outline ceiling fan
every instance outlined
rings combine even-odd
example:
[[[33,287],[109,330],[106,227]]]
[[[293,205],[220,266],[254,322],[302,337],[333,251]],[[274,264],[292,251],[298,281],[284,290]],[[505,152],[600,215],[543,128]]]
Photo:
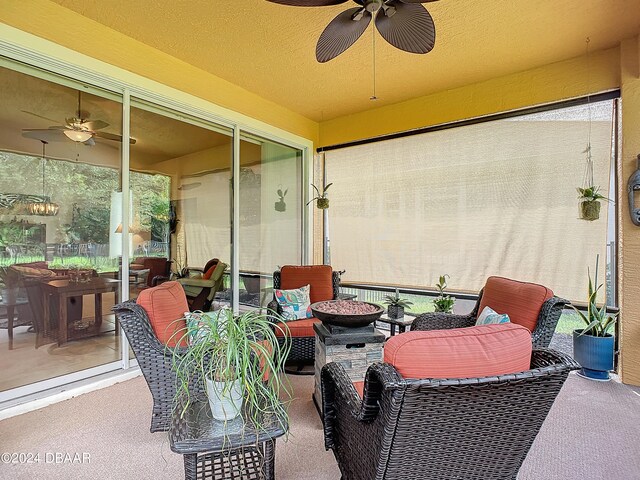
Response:
[[[346,10],[333,19],[324,30],[319,39],[316,48],[316,57],[319,63],[325,63],[341,54],[357,41],[367,28],[373,16],[375,18],[375,24],[381,36],[389,43],[399,49],[412,53],[423,54],[430,52],[433,48],[435,43],[435,26],[432,18],[422,3],[434,2],[439,0],[352,0],[360,6]],[[344,3],[350,0],[266,0],[270,2],[285,5],[310,7],[336,5]]]
[[[78,95],[78,108],[73,117],[66,118],[63,125],[55,125],[45,129],[22,129],[22,136],[48,142],[53,141],[64,141],[68,139],[78,143],[82,143],[88,146],[95,145],[94,137],[110,140],[118,142],[122,142],[122,136],[100,131],[110,125],[102,120],[90,120],[90,112],[81,109],[81,93],[79,90]],[[57,121],[28,111],[22,112],[53,122]],[[130,137],[130,143],[135,144],[136,140]]]

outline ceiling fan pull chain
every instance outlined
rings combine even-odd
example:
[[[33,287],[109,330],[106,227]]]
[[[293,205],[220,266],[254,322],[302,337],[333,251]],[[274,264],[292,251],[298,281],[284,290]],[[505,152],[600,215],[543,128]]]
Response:
[[[370,100],[374,101],[377,100],[376,91],[376,65],[375,44],[375,36],[376,32],[374,27],[372,23],[372,35],[373,39],[372,43],[373,47],[373,63],[372,61],[373,67],[373,94],[371,98],[370,96]]]

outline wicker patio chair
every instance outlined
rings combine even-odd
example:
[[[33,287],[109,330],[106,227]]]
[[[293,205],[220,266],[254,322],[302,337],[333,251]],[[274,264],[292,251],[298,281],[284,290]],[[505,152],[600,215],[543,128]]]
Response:
[[[517,281],[500,277],[489,277],[485,286],[480,292],[478,299],[471,313],[464,315],[434,312],[418,315],[411,325],[411,330],[432,330],[469,327],[474,325],[478,316],[486,305],[490,306],[499,313],[508,313],[513,323],[523,324],[532,332],[532,341],[534,348],[545,348],[549,346],[559,319],[568,301],[553,295],[553,292],[545,287],[535,284]],[[526,304],[528,318],[521,322],[519,313]],[[533,292],[532,299],[526,298]]]
[[[332,270],[330,266],[322,265],[314,265],[312,266],[283,266],[281,270],[275,271],[273,275],[273,289],[294,289],[310,284],[311,288],[310,295],[312,303],[320,301],[336,299],[339,297],[340,279],[340,273]],[[314,318],[287,322],[288,330],[291,336],[291,349],[287,359],[287,364],[298,366],[299,372],[305,364],[313,364],[315,357],[315,336],[312,329],[312,323],[320,321]],[[282,310],[275,298],[267,306],[268,311],[281,314]],[[321,289],[328,294],[319,293],[318,284],[326,284],[330,281],[330,287]],[[279,319],[274,316],[273,321],[278,323]]]
[[[344,480],[391,480],[514,479],[569,372],[579,367],[571,358],[553,350],[538,349],[533,351],[530,370],[519,373],[485,378],[404,380],[393,366],[387,363],[373,364],[367,372],[362,400],[341,364],[331,363],[324,366],[321,374],[325,447],[333,450]]]
[[[133,351],[152,395],[153,405],[150,432],[168,431],[171,423],[171,416],[176,390],[176,376],[172,369],[172,351],[158,340],[150,323],[149,317],[146,311],[134,301],[127,301],[115,306],[113,309]],[[197,382],[190,388],[191,392],[199,396],[204,394],[203,389],[197,386],[202,382]]]

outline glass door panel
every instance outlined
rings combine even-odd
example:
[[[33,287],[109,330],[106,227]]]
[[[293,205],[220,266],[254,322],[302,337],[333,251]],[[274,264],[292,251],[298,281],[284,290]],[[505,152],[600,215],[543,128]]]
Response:
[[[302,200],[303,196],[302,179],[302,151],[291,147],[247,134],[242,134],[240,144],[240,175],[239,184],[240,208],[239,241],[240,245],[239,254],[240,281],[239,304],[245,308],[263,308],[271,300],[272,274],[280,266],[288,264],[302,264]]]
[[[120,347],[112,308],[119,298],[118,263],[119,250],[116,237],[109,226],[119,222],[120,209],[114,200],[121,183],[121,134],[122,112],[121,98],[111,93],[48,74],[48,80],[0,66],[0,214],[0,365],[4,373],[0,378],[0,393],[17,388],[28,389],[28,385],[120,360]]]
[[[231,172],[233,141],[232,130],[135,99],[131,109],[131,135],[136,141],[130,149],[131,189],[130,225],[129,242],[131,254],[129,289],[130,298],[135,298],[145,289],[169,280],[180,282],[185,289],[192,309],[205,310],[216,309],[231,303],[232,293],[229,287],[229,268],[220,282],[211,281],[211,262],[214,258],[230,266],[231,222]]]

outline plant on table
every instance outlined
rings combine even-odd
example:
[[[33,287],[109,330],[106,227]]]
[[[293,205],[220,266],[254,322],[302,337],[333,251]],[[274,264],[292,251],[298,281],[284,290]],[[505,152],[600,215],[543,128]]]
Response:
[[[455,298],[445,294],[444,291],[447,286],[447,279],[451,277],[447,274],[439,276],[439,281],[436,285],[439,294],[433,302],[435,312],[450,313],[452,312],[455,301]]]
[[[215,312],[193,312],[188,320],[188,327],[175,334],[179,339],[178,345],[188,342],[189,346],[172,349],[172,364],[177,377],[176,406],[179,398],[183,409],[179,414],[183,416],[190,403],[194,400],[192,389],[195,382],[207,393],[214,418],[225,421],[233,419],[240,414],[244,403],[245,420],[250,419],[257,430],[262,430],[262,419],[273,414],[285,427],[288,421],[286,406],[281,400],[281,394],[290,397],[289,389],[280,375],[290,348],[289,335],[283,335],[284,342],[279,343],[274,329],[282,329],[270,321],[267,315],[251,311],[236,316],[228,307]]]
[[[327,197],[327,192],[330,187],[333,183],[330,183],[323,188],[322,193],[314,184],[310,184],[316,192],[316,196],[307,202],[307,205],[313,201],[317,201],[316,205],[318,209],[329,209],[329,200]]]
[[[414,304],[412,302],[406,299],[401,298],[399,293],[399,289],[396,288],[394,295],[388,295],[384,297],[384,303],[388,306],[387,311],[387,315],[391,318],[396,319],[404,317],[404,310]]]
[[[611,331],[616,321],[616,314],[609,314],[606,310],[606,300],[600,309],[597,305],[597,294],[603,284],[597,285],[599,256],[597,256],[595,274],[593,280],[588,269],[588,300],[586,313],[571,305],[584,324],[584,328],[575,330],[573,334],[574,356],[583,368],[581,374],[586,377],[598,380],[609,380],[609,371],[613,369],[614,343],[614,338]]]

